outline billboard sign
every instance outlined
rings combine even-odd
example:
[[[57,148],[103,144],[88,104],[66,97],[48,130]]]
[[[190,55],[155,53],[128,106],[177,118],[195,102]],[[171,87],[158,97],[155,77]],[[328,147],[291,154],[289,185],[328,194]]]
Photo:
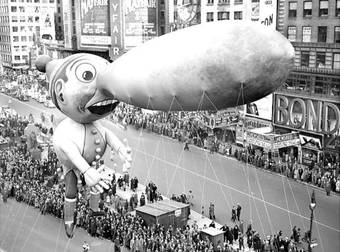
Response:
[[[246,109],[246,114],[259,117],[267,120],[271,120],[272,112],[272,94],[269,95],[259,100],[249,104],[247,104]]]
[[[277,9],[277,1],[275,0],[260,0],[259,18],[259,22],[264,25],[271,27],[272,29],[276,29],[276,25]]]
[[[122,43],[122,14],[121,16],[122,1],[120,0],[111,0],[110,5],[110,12],[111,32],[111,36],[112,46],[110,52],[112,60],[113,59],[117,58],[121,55]]]
[[[54,18],[54,14],[55,8],[53,7],[42,6],[40,10],[41,27],[40,30],[41,38],[44,39],[50,40],[55,39],[55,31]]]
[[[109,45],[111,44],[111,40],[109,22],[109,7],[108,0],[95,0],[97,1],[89,0],[80,0],[80,7],[81,29],[81,36],[80,40],[82,46]]]
[[[64,34],[64,47],[69,49],[72,48],[72,24],[71,15],[70,8],[71,10],[70,2],[68,1],[62,1],[63,16]]]
[[[199,24],[200,22],[200,11],[201,1],[199,0],[181,0],[173,1],[175,0],[170,0],[169,5],[169,20],[171,31],[173,31],[194,25]]]
[[[333,103],[315,98],[303,98],[276,94],[274,102],[273,119],[273,124],[275,125],[297,130],[301,130],[313,133],[320,133],[330,135],[334,134],[339,131],[340,121],[340,104]]]
[[[157,17],[156,0],[124,0],[124,21],[125,27],[124,44],[126,48],[134,47],[151,39],[157,36],[157,32],[156,28],[157,24]]]

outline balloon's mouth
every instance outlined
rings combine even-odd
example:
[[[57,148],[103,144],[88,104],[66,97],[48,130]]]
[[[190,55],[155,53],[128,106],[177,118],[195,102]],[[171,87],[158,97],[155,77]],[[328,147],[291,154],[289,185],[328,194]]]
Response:
[[[115,100],[105,100],[96,103],[92,105],[87,108],[92,114],[100,115],[100,116],[111,112],[116,108],[119,103],[119,101]]]

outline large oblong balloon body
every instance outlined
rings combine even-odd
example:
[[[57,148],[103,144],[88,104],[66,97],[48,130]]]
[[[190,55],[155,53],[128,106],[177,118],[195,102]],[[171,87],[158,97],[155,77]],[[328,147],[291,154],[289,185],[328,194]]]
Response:
[[[108,90],[116,99],[142,108],[167,111],[180,110],[190,111],[199,110],[215,110],[253,102],[271,93],[285,81],[291,68],[294,56],[294,49],[291,44],[286,38],[276,31],[257,23],[241,21],[219,21],[195,26],[164,35],[147,42],[131,50],[111,64],[108,69],[98,76],[98,86]]]

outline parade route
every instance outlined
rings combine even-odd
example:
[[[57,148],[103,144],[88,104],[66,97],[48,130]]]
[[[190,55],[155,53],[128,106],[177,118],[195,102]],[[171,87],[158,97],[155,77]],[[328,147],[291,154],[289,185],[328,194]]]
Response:
[[[189,151],[184,151],[182,143],[172,139],[142,130],[138,131],[131,127],[126,130],[105,120],[105,125],[116,133],[122,139],[126,137],[133,151],[133,164],[131,172],[133,176],[137,176],[141,184],[146,184],[151,180],[156,184],[163,195],[169,197],[173,194],[187,193],[192,190],[194,197],[194,210],[201,213],[203,205],[206,217],[210,201],[215,204],[215,215],[219,223],[230,223],[231,211],[232,206],[238,203],[242,206],[241,218],[245,221],[246,226],[252,219],[253,227],[264,237],[282,230],[284,235],[289,237],[293,226],[301,227],[301,236],[309,227],[309,209],[310,197],[313,187],[291,180],[277,174],[273,174],[242,163],[232,158],[216,154],[211,154],[201,149],[191,146]],[[51,216],[41,216],[39,211],[25,205],[10,200],[8,205],[0,204],[0,247],[6,251],[20,251],[24,245],[26,251],[42,251],[37,246],[52,248],[44,251],[80,251],[81,243],[88,237],[87,241],[91,242],[89,236],[82,230],[78,232],[69,244],[69,250],[65,250],[67,241],[61,226],[61,221]],[[317,239],[318,246],[312,251],[332,252],[340,251],[340,199],[338,195],[332,194],[328,198],[323,190],[315,190],[317,206],[314,212],[313,237]],[[43,111],[46,115],[53,113],[60,118],[61,113],[54,109],[49,109],[34,101],[22,102],[12,99],[11,107],[15,109],[20,115],[27,115],[31,113],[38,118]],[[106,251],[112,243],[100,240],[91,240],[94,244],[98,244],[97,250],[91,248],[91,251]],[[0,93],[0,105],[7,105],[9,97]],[[114,166],[107,152],[105,162],[107,166]],[[10,233],[3,236],[2,232],[6,229]],[[56,240],[61,241],[56,246]],[[63,233],[58,235],[59,229]],[[43,242],[39,243],[40,238]]]

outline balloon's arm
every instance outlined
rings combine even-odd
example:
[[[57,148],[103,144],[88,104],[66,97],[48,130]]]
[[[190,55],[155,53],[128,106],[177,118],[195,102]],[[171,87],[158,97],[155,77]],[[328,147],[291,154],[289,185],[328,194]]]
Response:
[[[81,155],[79,150],[75,144],[71,141],[67,139],[63,138],[57,138],[57,140],[54,140],[54,145],[61,153],[62,151],[63,156],[73,164],[73,166],[77,168],[83,174],[91,167]]]
[[[118,154],[122,155],[126,152],[125,149],[126,148],[122,142],[114,133],[107,129],[105,129],[105,134],[106,140],[108,144],[111,148],[112,149],[118,153]]]

